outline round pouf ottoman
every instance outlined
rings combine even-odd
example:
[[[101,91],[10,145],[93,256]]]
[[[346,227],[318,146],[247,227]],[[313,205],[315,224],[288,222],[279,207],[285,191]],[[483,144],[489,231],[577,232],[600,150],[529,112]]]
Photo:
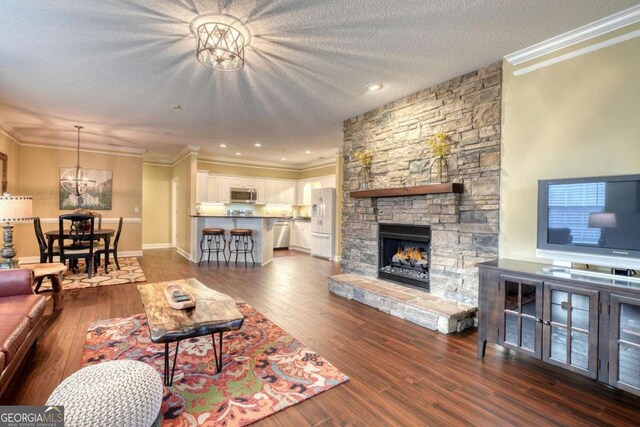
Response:
[[[146,427],[159,425],[161,420],[160,411],[163,395],[163,385],[159,373],[152,367],[142,362],[127,360],[111,361],[89,366],[81,369],[64,380],[53,392],[47,400],[47,405],[64,405],[65,426],[82,426]]]

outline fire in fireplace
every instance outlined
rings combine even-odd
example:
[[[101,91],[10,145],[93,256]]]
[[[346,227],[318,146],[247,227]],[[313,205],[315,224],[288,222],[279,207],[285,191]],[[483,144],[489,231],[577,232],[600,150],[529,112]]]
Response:
[[[379,267],[378,274],[381,278],[429,289],[429,271],[430,251],[431,231],[429,226],[404,225],[392,224],[379,224]]]

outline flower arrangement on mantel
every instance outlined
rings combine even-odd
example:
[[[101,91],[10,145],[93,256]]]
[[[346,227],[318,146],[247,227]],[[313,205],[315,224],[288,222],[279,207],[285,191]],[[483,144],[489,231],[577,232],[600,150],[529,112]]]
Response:
[[[371,171],[373,155],[369,150],[354,152],[354,156],[362,166],[363,177],[363,181],[361,183],[361,189],[364,190],[370,189],[369,188],[371,180]]]
[[[440,131],[424,142],[430,146],[434,157],[430,167],[429,177],[430,181],[444,183],[448,182],[449,178],[448,164],[445,157],[450,154],[450,147],[447,142],[449,138],[445,132]]]

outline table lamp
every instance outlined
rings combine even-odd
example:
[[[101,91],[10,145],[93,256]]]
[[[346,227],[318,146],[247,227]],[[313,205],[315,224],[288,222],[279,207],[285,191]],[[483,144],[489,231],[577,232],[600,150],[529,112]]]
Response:
[[[13,260],[16,254],[13,243],[13,226],[12,224],[31,220],[33,218],[32,209],[32,196],[13,196],[8,193],[4,193],[0,198],[0,220],[4,233],[4,246],[0,252],[0,254],[4,259],[0,264],[0,269],[18,268],[18,261]]]
[[[605,229],[612,228],[617,228],[617,217],[615,213],[610,213],[605,212],[601,213],[590,213],[588,219],[588,228],[598,228],[602,231],[598,243],[599,247],[604,247],[606,244],[604,233],[605,233]]]

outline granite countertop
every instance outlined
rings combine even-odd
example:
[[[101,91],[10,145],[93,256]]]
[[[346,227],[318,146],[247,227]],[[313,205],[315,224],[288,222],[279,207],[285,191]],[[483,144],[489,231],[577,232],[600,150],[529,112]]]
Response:
[[[247,219],[253,218],[260,219],[275,219],[297,221],[311,221],[311,217],[301,217],[297,218],[276,216],[265,216],[255,215],[251,216],[239,215],[214,215],[202,214],[190,215],[190,216],[196,218],[200,217],[205,218],[225,218],[238,219],[236,218]]]

